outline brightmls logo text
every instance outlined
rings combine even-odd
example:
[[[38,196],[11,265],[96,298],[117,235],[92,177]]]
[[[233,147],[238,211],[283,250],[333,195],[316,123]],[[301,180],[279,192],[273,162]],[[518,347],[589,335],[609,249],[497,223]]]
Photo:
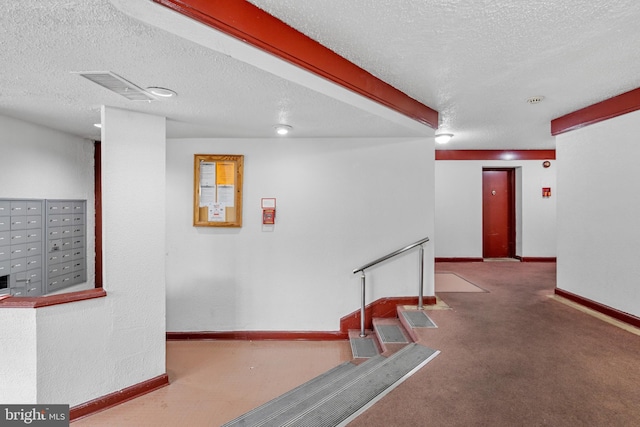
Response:
[[[19,426],[56,427],[69,427],[69,405],[0,405],[0,427]]]

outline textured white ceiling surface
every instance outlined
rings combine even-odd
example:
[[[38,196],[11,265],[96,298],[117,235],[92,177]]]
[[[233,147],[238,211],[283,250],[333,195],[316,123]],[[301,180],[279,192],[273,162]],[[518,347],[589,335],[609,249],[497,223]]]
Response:
[[[441,112],[442,128],[456,134],[447,149],[554,149],[549,122],[556,117],[640,86],[640,2],[628,0],[594,2],[590,0],[541,1],[537,0],[378,0],[316,0],[307,3],[296,0],[250,0],[251,2],[417,100]],[[272,137],[274,124],[284,122],[294,127],[294,137],[362,136],[366,137],[413,136],[422,132],[388,116],[287,75],[188,35],[176,26],[122,11],[122,4],[139,5],[160,13],[175,13],[148,0],[47,0],[27,0],[18,2],[4,2],[0,22],[0,114],[19,118],[89,138],[99,138],[99,132],[91,125],[99,120],[99,106],[104,105],[167,116],[168,137]],[[176,99],[137,104],[87,81],[73,71],[111,71],[144,88],[150,86],[168,87],[179,93]],[[525,100],[532,96],[545,96],[543,103],[529,106]],[[203,31],[199,24],[193,23],[194,33]]]
[[[440,112],[443,127],[455,133],[449,148],[521,148],[542,149],[555,147],[548,123],[554,118],[640,86],[640,2],[633,0],[602,1],[584,0],[545,1],[537,0],[389,0],[372,2],[367,0],[316,0],[310,3],[291,0],[248,0],[256,5],[416,99]],[[536,105],[526,104],[526,98],[545,95],[545,101]]]

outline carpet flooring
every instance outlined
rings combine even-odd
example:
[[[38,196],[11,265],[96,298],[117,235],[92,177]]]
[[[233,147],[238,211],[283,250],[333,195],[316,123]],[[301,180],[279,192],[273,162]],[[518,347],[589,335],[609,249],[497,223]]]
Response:
[[[454,273],[447,272],[435,273],[435,293],[452,292],[486,292],[486,290],[482,289]]]
[[[611,426],[628,427],[640,425],[640,337],[551,298],[555,284],[555,263],[438,263],[435,271],[455,272],[486,289],[488,293],[451,293],[440,296],[452,310],[429,311],[429,315],[440,327],[420,332],[420,340],[426,345],[441,350],[441,355],[351,423],[351,427],[424,426],[568,426]]]

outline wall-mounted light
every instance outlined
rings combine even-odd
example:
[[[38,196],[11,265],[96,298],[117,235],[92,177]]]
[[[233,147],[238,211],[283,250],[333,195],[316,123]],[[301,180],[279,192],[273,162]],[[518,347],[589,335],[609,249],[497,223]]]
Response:
[[[435,135],[435,141],[440,144],[445,144],[449,142],[453,136],[453,134],[449,133],[441,133]]]
[[[276,126],[275,125],[275,129],[278,135],[285,135],[289,133],[292,129],[292,127],[288,125],[281,124]]]

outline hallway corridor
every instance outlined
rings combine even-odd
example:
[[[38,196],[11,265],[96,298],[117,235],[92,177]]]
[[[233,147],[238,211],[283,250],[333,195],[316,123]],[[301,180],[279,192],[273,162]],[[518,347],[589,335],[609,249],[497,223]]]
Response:
[[[350,424],[355,427],[398,426],[640,426],[640,362],[640,337],[637,330],[620,328],[568,305],[553,297],[555,282],[555,263],[438,263],[435,272],[452,272],[489,292],[445,292],[438,295],[449,307],[428,312],[439,328],[422,331],[420,337],[423,344],[441,351],[440,355]],[[74,422],[73,426],[217,426],[350,358],[349,344],[345,341],[322,342],[244,341],[168,341],[167,346],[167,368],[171,385],[116,407]]]

